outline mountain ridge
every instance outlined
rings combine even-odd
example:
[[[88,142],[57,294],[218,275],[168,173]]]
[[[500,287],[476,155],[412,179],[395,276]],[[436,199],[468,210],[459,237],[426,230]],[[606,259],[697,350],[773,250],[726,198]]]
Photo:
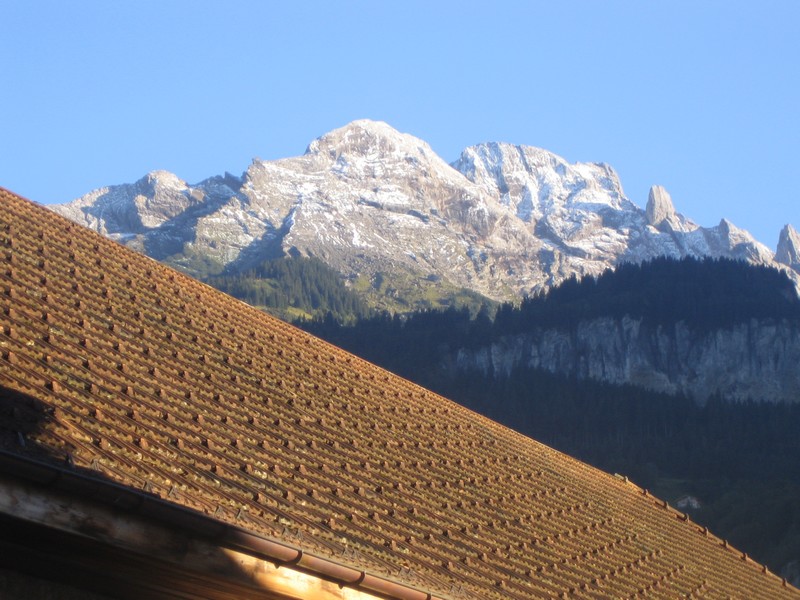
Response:
[[[379,122],[359,120],[325,134],[310,143],[304,155],[270,161],[254,160],[241,176],[214,176],[192,185],[165,171],[153,171],[134,183],[97,189],[67,204],[49,206],[53,210],[136,249],[197,276],[246,268],[266,258],[290,255],[315,256],[339,272],[351,286],[363,280],[373,287],[377,278],[406,282],[389,290],[397,296],[410,292],[402,286],[466,288],[495,300],[511,300],[548,288],[572,276],[596,275],[623,262],[639,262],[660,256],[731,257],[782,268],[799,284],[798,265],[776,261],[776,254],[743,230],[723,219],[716,227],[702,228],[676,211],[667,191],[655,186],[644,210],[627,198],[614,168],[604,163],[570,163],[545,149],[494,142],[467,147],[450,165],[424,141]],[[795,256],[786,251],[777,258]]]

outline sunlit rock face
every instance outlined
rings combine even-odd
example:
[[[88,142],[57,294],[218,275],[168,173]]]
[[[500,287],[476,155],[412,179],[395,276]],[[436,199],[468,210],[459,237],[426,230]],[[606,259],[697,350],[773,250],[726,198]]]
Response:
[[[673,231],[677,231],[686,233],[698,229],[697,225],[681,215],[677,214],[670,195],[664,187],[656,185],[651,187],[645,211],[648,224],[663,232]]]
[[[780,233],[775,260],[790,267],[796,271],[800,271],[800,235],[792,226],[787,224]]]
[[[676,212],[668,191],[654,185],[644,211],[628,199],[614,170],[606,164],[572,163],[544,149],[489,142],[466,148],[454,163],[448,164],[423,141],[380,122],[357,121],[314,140],[302,156],[270,161],[255,159],[241,176],[216,176],[192,185],[165,171],[152,172],[135,183],[101,188],[67,204],[51,206],[56,211],[158,259],[201,275],[200,266],[245,268],[257,261],[288,254],[314,255],[350,279],[384,273],[406,273],[418,278],[435,277],[496,299],[513,299],[552,286],[573,275],[597,274],[623,261],[638,262],[659,256],[724,256],[780,266],[799,279],[789,266],[796,265],[796,240],[785,245],[789,262],[775,263],[772,252],[747,233],[724,220],[717,227],[703,228]]]

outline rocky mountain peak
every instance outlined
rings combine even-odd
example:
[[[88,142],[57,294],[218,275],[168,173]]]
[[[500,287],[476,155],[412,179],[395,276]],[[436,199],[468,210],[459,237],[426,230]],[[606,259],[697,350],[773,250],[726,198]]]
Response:
[[[452,166],[472,180],[476,180],[483,176],[490,176],[498,179],[503,172],[515,172],[531,174],[542,169],[550,169],[562,172],[566,170],[568,163],[562,158],[551,152],[537,147],[516,145],[499,142],[486,142],[466,148]]]
[[[160,186],[165,187],[182,188],[186,188],[187,186],[186,182],[173,173],[165,170],[155,170],[150,172],[139,180],[136,184],[143,184],[151,186],[154,188]]]
[[[786,224],[780,233],[775,260],[780,263],[790,266],[796,270],[800,269],[800,234],[790,224]]]
[[[189,185],[172,173],[154,171],[135,183],[103,188],[53,210],[160,259],[167,259],[193,273],[207,272],[207,266],[235,271],[269,258],[293,253],[320,258],[350,281],[368,287],[390,278],[416,292],[429,281],[449,290],[465,288],[499,300],[513,299],[552,286],[574,275],[595,275],[622,262],[639,262],[660,256],[731,256],[762,263],[773,261],[773,254],[745,232],[724,221],[718,228],[701,228],[676,212],[666,190],[654,186],[645,212],[625,196],[618,176],[608,164],[570,162],[541,148],[493,142],[470,147],[450,166],[423,141],[377,121],[359,120],[314,139],[304,155],[270,161],[254,160],[241,179],[227,174]]]
[[[486,193],[499,200],[500,205],[512,210],[515,217],[548,238],[578,240],[591,231],[596,231],[598,211],[637,211],[636,207],[626,199],[616,173],[609,165],[590,163],[570,163],[554,153],[536,147],[490,142],[466,148],[452,166],[470,181],[480,186]]]
[[[436,156],[427,143],[411,135],[402,133],[393,128],[385,122],[368,120],[364,119],[355,121],[325,134],[310,143],[305,154],[324,154],[334,159],[344,156],[350,156],[385,159],[397,154],[406,155],[413,155]]]
[[[456,179],[464,180],[422,140],[412,135],[399,132],[384,122],[368,120],[358,120],[321,136],[310,143],[304,156],[277,161],[284,167],[289,166],[332,176],[340,180],[356,181],[361,186],[365,180],[375,181],[374,187],[382,187],[382,183],[398,179],[422,181],[434,179],[451,183]]]
[[[655,185],[650,188],[646,209],[647,223],[659,229],[663,225],[671,225],[676,219],[676,212],[670,195],[665,188],[659,185]]]

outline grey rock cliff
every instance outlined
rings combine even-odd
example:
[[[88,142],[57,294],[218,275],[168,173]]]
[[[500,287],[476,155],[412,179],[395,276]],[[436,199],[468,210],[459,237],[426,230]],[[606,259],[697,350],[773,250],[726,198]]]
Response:
[[[453,361],[459,369],[475,369],[501,377],[508,375],[515,367],[525,366],[570,376],[619,384],[630,384],[661,392],[684,394],[703,404],[711,395],[718,394],[729,400],[755,399],[776,402],[800,402],[800,324],[784,321],[754,320],[727,328],[709,331],[694,330],[681,321],[669,328],[647,324],[640,319],[625,318],[619,319],[603,318],[580,322],[571,330],[540,328],[528,334],[505,337],[490,346],[474,350],[459,349]]]

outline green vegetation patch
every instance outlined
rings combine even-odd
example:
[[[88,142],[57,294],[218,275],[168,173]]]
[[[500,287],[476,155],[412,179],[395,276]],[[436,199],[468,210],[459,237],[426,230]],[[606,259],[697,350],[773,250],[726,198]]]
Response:
[[[256,267],[240,273],[213,276],[206,279],[207,283],[232,296],[289,321],[331,318],[338,322],[348,323],[368,315],[370,310],[357,293],[347,287],[338,273],[316,258],[296,257],[287,257],[263,262]]]
[[[375,311],[399,314],[429,310],[440,310],[466,307],[473,315],[485,304],[493,304],[491,300],[471,290],[453,285],[447,279],[434,275],[424,275],[413,272],[379,272],[371,277],[361,276],[354,280],[352,289],[361,294],[368,306]]]
[[[162,260],[163,263],[169,266],[187,274],[197,279],[204,280],[212,276],[220,274],[224,269],[224,264],[210,257],[207,254],[191,249],[185,251],[168,257]]]

